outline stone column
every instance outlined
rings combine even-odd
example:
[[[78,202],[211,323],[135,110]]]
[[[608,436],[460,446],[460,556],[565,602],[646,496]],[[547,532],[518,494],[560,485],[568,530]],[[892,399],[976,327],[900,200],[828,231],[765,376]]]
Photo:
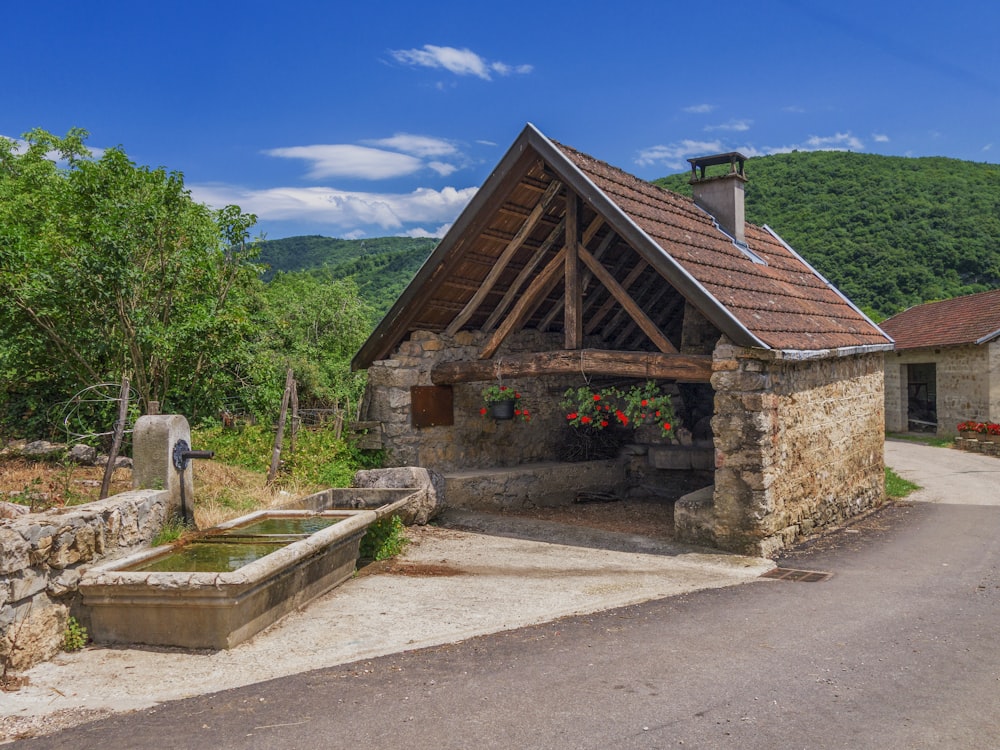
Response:
[[[193,507],[193,471],[190,466],[182,472],[175,468],[173,461],[173,451],[179,440],[184,440],[190,448],[191,437],[189,425],[185,417],[178,415],[146,415],[136,421],[133,434],[133,488],[138,489],[163,489],[169,492],[169,503],[168,516],[182,512],[182,492],[189,510]]]

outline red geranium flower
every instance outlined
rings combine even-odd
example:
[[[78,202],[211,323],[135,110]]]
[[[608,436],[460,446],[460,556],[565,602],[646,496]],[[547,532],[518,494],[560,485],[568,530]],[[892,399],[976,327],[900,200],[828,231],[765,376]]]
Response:
[[[624,425],[628,425],[629,420],[626,414],[620,410],[616,410],[616,416],[620,422]]]
[[[607,420],[602,420],[600,423],[600,425],[603,429],[603,427],[607,427],[609,423],[608,422]]]
[[[569,413],[566,418],[569,420],[573,420],[577,418],[578,414],[575,412],[571,413]]]
[[[581,417],[581,423],[584,424],[588,424],[591,422],[591,418],[588,416],[585,416]]]
[[[487,414],[487,408],[484,407],[480,409],[480,414],[484,416]]]

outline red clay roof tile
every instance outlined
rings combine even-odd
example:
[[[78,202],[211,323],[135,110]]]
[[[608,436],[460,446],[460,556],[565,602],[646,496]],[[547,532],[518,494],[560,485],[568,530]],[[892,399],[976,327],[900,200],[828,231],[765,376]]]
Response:
[[[885,320],[880,326],[896,341],[896,350],[970,344],[1000,332],[1000,289],[916,306]]]

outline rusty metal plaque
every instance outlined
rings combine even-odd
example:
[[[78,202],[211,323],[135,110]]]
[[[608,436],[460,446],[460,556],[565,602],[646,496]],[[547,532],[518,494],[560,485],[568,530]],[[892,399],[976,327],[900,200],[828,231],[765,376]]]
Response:
[[[453,390],[451,386],[411,386],[411,424],[415,427],[450,426],[454,425]]]

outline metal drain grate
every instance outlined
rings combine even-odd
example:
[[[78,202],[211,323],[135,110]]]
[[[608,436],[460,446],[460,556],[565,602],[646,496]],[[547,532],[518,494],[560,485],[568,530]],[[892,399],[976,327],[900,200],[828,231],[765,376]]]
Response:
[[[798,582],[819,582],[824,581],[831,577],[832,573],[825,572],[801,570],[777,567],[761,575],[762,578],[766,578]]]

